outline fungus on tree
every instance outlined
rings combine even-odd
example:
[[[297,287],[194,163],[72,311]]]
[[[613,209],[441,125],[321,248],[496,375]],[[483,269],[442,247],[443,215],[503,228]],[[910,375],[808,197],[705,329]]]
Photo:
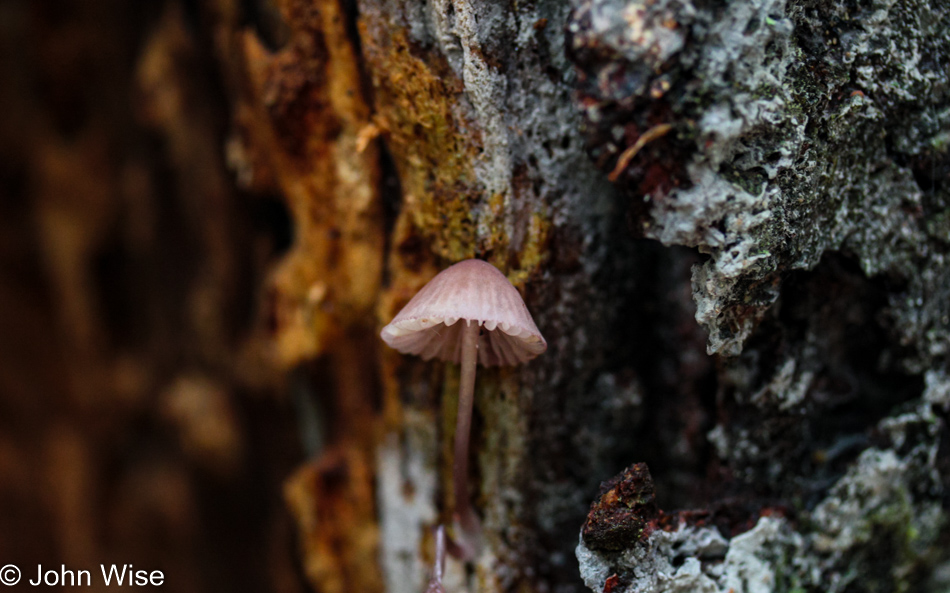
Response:
[[[521,364],[544,352],[547,346],[518,291],[498,269],[484,261],[472,259],[460,262],[442,271],[423,287],[381,332],[382,339],[391,347],[403,353],[419,355],[426,360],[437,358],[461,365],[457,426],[455,437],[453,480],[455,499],[455,518],[461,528],[465,540],[461,554],[470,558],[474,551],[472,543],[478,539],[479,523],[468,497],[468,448],[473,405],[476,363],[489,367]]]

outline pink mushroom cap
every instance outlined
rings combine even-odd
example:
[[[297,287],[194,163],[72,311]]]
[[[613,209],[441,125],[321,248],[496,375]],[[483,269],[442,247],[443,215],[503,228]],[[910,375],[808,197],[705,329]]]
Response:
[[[478,362],[484,366],[517,365],[528,361],[545,351],[547,345],[517,290],[500,271],[487,262],[472,259],[457,263],[442,271],[423,287],[381,332],[382,339],[391,347],[403,353],[418,355],[427,360],[437,357],[447,361],[460,363],[462,321],[474,322],[483,328],[478,343]]]

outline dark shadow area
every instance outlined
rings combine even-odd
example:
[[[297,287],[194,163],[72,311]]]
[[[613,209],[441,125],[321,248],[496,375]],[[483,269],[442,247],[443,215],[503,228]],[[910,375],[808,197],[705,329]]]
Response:
[[[922,377],[905,372],[898,363],[907,353],[900,350],[887,322],[888,294],[898,289],[889,278],[866,278],[854,260],[841,254],[827,254],[813,271],[792,272],[784,280],[779,299],[756,329],[741,356],[725,365],[726,377],[739,377],[722,385],[720,419],[733,449],[728,465],[734,477],[757,485],[758,495],[804,505],[806,509],[815,504],[864,449],[871,445],[876,424],[902,404],[920,396],[924,387]]]

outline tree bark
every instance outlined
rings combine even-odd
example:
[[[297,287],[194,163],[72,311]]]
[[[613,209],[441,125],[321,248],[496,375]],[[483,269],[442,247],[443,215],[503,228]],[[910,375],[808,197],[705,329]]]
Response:
[[[485,532],[483,554],[473,563],[447,562],[446,591],[934,591],[948,587],[947,521],[950,306],[950,7],[911,0],[822,1],[580,0],[500,4],[475,0],[237,0],[144,2],[136,11],[118,0],[76,0],[59,5],[14,0],[2,8],[3,105],[0,181],[0,430],[0,502],[0,533],[23,532],[23,543],[0,541],[0,561],[85,565],[121,551],[166,568],[168,587],[419,593],[433,568],[435,526],[452,522],[452,446],[460,369],[405,356],[385,348],[377,332],[438,271],[467,257],[489,260],[520,290],[550,349],[522,368],[478,370],[472,431],[471,494]]]

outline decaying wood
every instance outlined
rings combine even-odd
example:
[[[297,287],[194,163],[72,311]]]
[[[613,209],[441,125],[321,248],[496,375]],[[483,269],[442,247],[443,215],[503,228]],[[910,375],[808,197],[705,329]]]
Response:
[[[449,524],[455,496],[470,495],[485,527],[485,550],[476,563],[448,562],[444,582],[448,591],[759,591],[938,591],[946,588],[950,301],[950,84],[950,9],[909,0],[836,3],[802,0],[708,3],[691,0],[582,0],[502,4],[471,0],[230,0],[145,2],[137,8],[118,0],[72,0],[58,4],[13,0],[0,7],[1,108],[0,225],[0,562],[86,565],[108,560],[161,565],[173,590],[422,592],[433,560],[435,525]],[[383,346],[377,332],[439,269],[472,256],[492,262],[520,290],[550,347],[546,354],[522,368],[478,370],[470,493],[453,493],[451,474],[458,368],[399,355]]]

